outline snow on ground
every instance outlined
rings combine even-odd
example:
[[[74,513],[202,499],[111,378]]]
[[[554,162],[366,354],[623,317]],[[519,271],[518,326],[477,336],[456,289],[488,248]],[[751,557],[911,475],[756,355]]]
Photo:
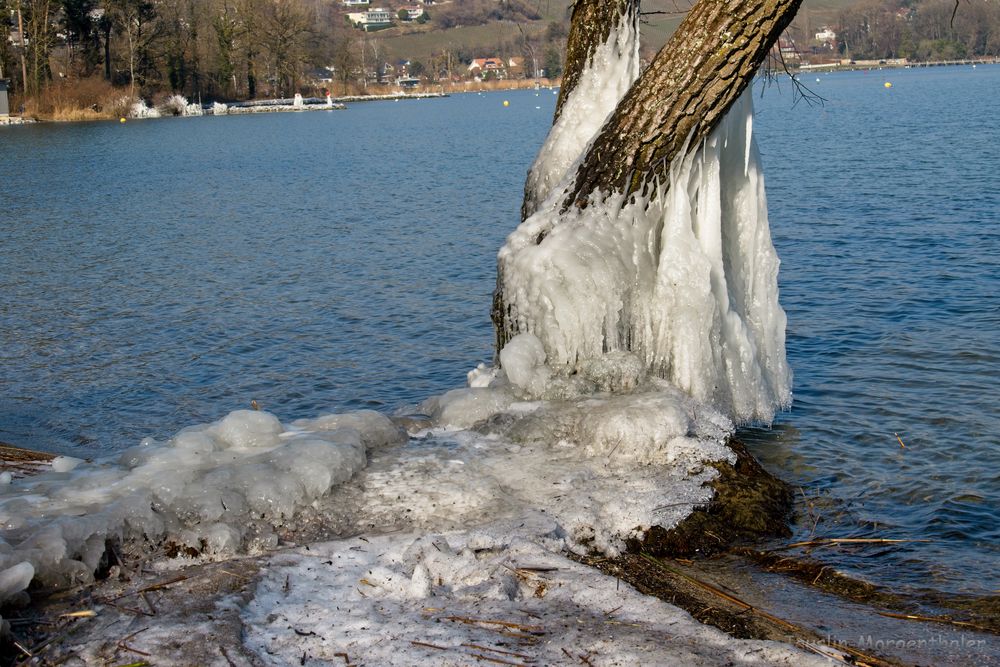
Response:
[[[504,350],[510,370],[482,369],[470,374],[470,386],[426,401],[427,417],[403,419],[414,433],[408,438],[384,416],[366,412],[330,415],[285,426],[268,413],[240,411],[210,425],[185,429],[167,443],[148,442],[124,454],[117,464],[80,462],[66,471],[13,482],[0,499],[4,520],[23,541],[2,545],[8,567],[0,577],[7,598],[15,598],[36,572],[52,577],[74,575],[82,581],[106,535],[130,536],[145,531],[206,551],[199,567],[216,567],[215,584],[195,587],[168,603],[156,599],[156,616],[124,612],[146,599],[114,603],[115,580],[94,590],[97,615],[55,649],[73,657],[68,664],[91,664],[142,651],[161,664],[265,664],[463,665],[494,661],[513,664],[677,665],[806,665],[823,663],[787,645],[736,640],[694,621],[684,612],[567,558],[567,552],[617,554],[628,536],[654,523],[670,527],[711,497],[712,461],[735,460],[723,443],[733,424],[725,417],[660,380],[645,378],[637,361],[618,352],[572,376],[546,366],[537,340],[523,334]],[[151,563],[166,580],[191,561],[183,557]],[[261,555],[228,560],[247,550]],[[281,537],[287,550],[273,551]]]
[[[807,667],[832,664],[824,659],[776,642],[736,640],[696,621],[683,611],[564,556],[560,524],[541,512],[533,511],[462,531],[400,533],[362,536],[310,545],[260,558],[185,570],[189,577],[145,598],[128,594],[114,606],[98,607],[98,615],[61,642],[53,656],[67,665],[120,664],[143,657],[156,665],[470,665],[782,665]],[[149,616],[123,610],[148,603],[158,613]]]
[[[245,644],[268,665],[327,665],[346,655],[354,665],[478,664],[484,657],[514,664],[669,665],[814,665],[829,664],[777,643],[733,640],[722,632],[695,622],[688,614],[559,554],[564,542],[558,522],[537,512],[461,532],[362,537],[327,543],[275,557],[265,569],[253,599],[244,610]]]

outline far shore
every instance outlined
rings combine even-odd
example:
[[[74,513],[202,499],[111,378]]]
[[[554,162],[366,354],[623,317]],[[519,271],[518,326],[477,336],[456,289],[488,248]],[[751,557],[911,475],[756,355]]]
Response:
[[[868,60],[842,60],[838,62],[809,64],[805,64],[790,68],[793,72],[802,73],[838,71],[850,71],[886,69],[907,69],[937,67],[964,66],[973,66],[983,64],[1000,64],[1000,56],[991,58],[962,59],[943,61],[910,61],[906,59]]]
[[[561,79],[519,79],[484,81],[471,80],[445,83],[433,82],[406,89],[386,86],[372,87],[358,92],[338,94],[331,97],[333,107],[328,106],[319,98],[307,98],[307,104],[296,107],[291,99],[253,100],[233,102],[227,113],[249,113],[309,111],[345,108],[344,104],[349,103],[444,97],[454,94],[545,88],[558,88],[561,84]],[[98,110],[88,109],[61,109],[59,114],[14,114],[0,119],[0,126],[34,123],[130,120],[137,117],[118,109]],[[202,102],[192,101],[189,106],[201,110],[188,113],[176,113],[161,110],[158,117],[212,115],[214,102]],[[135,101],[146,103],[141,97]]]

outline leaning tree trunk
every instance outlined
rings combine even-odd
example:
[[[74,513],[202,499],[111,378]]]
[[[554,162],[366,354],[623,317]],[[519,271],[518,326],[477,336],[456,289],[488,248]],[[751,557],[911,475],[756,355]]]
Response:
[[[661,195],[669,184],[668,173],[671,163],[686,146],[697,146],[711,131],[748,86],[773,45],[794,16],[802,0],[699,0],[654,60],[630,86],[586,148],[572,168],[576,177],[559,179],[558,188],[554,183],[560,171],[540,185],[539,166],[545,159],[541,154],[529,174],[521,216],[526,219],[540,209],[542,201],[561,188],[561,210],[587,207],[595,196],[642,194],[650,184],[659,184]],[[553,128],[542,154],[569,119],[563,117],[570,99],[587,92],[580,87],[585,75],[594,65],[595,56],[626,18],[638,19],[638,0],[577,0],[574,4],[563,87],[558,100]],[[499,274],[492,310],[498,352],[519,329],[504,296],[503,276]]]
[[[794,17],[802,0],[700,0],[689,12],[675,33],[623,99],[588,151],[578,170],[575,183],[566,201],[567,205],[585,206],[589,197],[597,191],[635,193],[656,179],[663,180],[671,162],[686,144],[693,146],[706,137],[749,84],[771,48]]]
[[[559,119],[563,108],[570,95],[576,88],[582,75],[599,47],[606,42],[614,29],[621,23],[624,16],[638,14],[639,0],[581,0],[573,4],[570,33],[567,40],[566,55],[566,63],[563,74],[562,83],[557,100],[553,124]]]
[[[560,186],[577,161],[584,146],[595,137],[640,73],[639,42],[639,0],[581,0],[573,5],[572,23],[567,45],[566,66],[553,120],[553,126],[526,180],[522,214],[523,221],[537,211],[552,192]]]

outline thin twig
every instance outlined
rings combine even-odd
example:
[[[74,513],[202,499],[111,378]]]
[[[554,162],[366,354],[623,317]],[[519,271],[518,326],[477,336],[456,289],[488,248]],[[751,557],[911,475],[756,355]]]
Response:
[[[108,599],[108,602],[112,602],[135,595],[140,595],[144,593],[160,590],[168,587],[171,585],[187,580],[189,578],[185,575],[181,575],[172,579],[147,586],[128,593],[124,593],[116,597]]]
[[[411,644],[419,646],[445,651],[452,650],[451,647],[446,647],[428,643],[415,640],[411,640]]]
[[[514,622],[482,619],[478,619],[456,616],[448,616],[446,620],[468,624],[478,624],[495,625],[518,630],[532,634],[545,634],[545,630],[541,627],[522,624]]]
[[[796,632],[801,631],[799,627],[791,623],[757,608],[730,594],[714,586],[689,575],[685,574],[667,566],[655,558],[643,552],[642,557],[656,566],[697,586],[745,610],[756,614],[788,629]]]
[[[141,609],[122,606],[111,600],[101,599],[97,599],[98,602],[111,606],[121,611],[143,616],[151,617],[154,614]]]
[[[505,665],[509,665],[517,667],[527,667],[522,663],[518,663],[490,657],[482,654],[474,653],[470,653],[469,655],[479,660],[484,660],[491,663]]]
[[[21,652],[26,656],[30,658],[34,657],[33,653],[23,646],[20,642],[16,640],[12,640],[13,645]]]
[[[803,547],[827,546],[845,544],[891,544],[914,543],[927,543],[933,541],[928,539],[902,539],[880,538],[821,538],[811,540],[793,543],[780,547],[771,550],[771,552]]]
[[[460,646],[485,651],[494,652],[505,655],[509,655],[515,657],[523,658],[529,660],[533,658],[527,655],[509,651],[473,644],[463,644]]]
[[[993,632],[989,629],[969,622],[955,620],[944,617],[940,617],[924,616],[908,614],[901,614],[888,612],[876,611],[877,614],[885,617],[897,619],[939,623],[971,628],[985,632]]]

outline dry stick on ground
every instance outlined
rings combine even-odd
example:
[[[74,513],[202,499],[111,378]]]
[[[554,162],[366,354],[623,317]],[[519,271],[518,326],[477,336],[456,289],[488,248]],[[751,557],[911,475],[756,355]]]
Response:
[[[522,663],[517,663],[490,657],[479,653],[468,653],[462,652],[464,655],[496,664],[511,665],[519,667],[527,667]],[[457,647],[451,647],[441,646],[421,641],[411,640],[410,644],[442,651],[450,651],[457,650]],[[467,644],[462,644],[463,647],[471,647],[483,650],[496,650]],[[520,656],[520,654],[515,654],[511,653],[511,655]],[[496,651],[500,653],[509,653],[502,651]]]
[[[757,615],[798,635],[804,634],[804,630],[796,625],[753,606],[738,598],[725,592],[714,586],[698,579],[669,567],[658,559],[644,553],[640,555],[646,560],[663,571],[680,578],[746,611]],[[851,655],[855,659],[849,664],[862,665],[888,665],[885,661],[847,646],[838,646],[838,650]]]
[[[496,658],[494,658],[478,653],[468,653],[469,656],[480,660],[496,664],[509,665],[516,667],[529,667],[523,663],[512,662]]]
[[[468,617],[452,616],[447,616],[445,620],[473,625],[480,625],[478,624],[498,626],[522,631],[531,634],[540,635],[544,635],[545,631],[543,627],[522,624],[514,622],[482,619],[477,619]]]
[[[133,648],[127,644],[128,641],[139,634],[148,630],[150,628],[146,627],[134,632],[118,641],[117,646],[118,649],[135,653],[149,658],[152,654]]]
[[[423,647],[425,647],[444,651],[453,650],[449,647],[441,646],[415,640],[411,640],[411,644]]]
[[[122,594],[107,601],[112,602],[135,595],[142,595],[146,593],[159,590],[164,589],[174,584],[187,580],[189,577],[185,575],[181,575],[166,581],[156,583],[136,590],[131,592]]]
[[[475,649],[483,651],[495,652],[504,655],[508,655],[521,658],[528,660],[534,660],[531,656],[525,654],[493,648],[474,644],[462,644],[461,646]]]

